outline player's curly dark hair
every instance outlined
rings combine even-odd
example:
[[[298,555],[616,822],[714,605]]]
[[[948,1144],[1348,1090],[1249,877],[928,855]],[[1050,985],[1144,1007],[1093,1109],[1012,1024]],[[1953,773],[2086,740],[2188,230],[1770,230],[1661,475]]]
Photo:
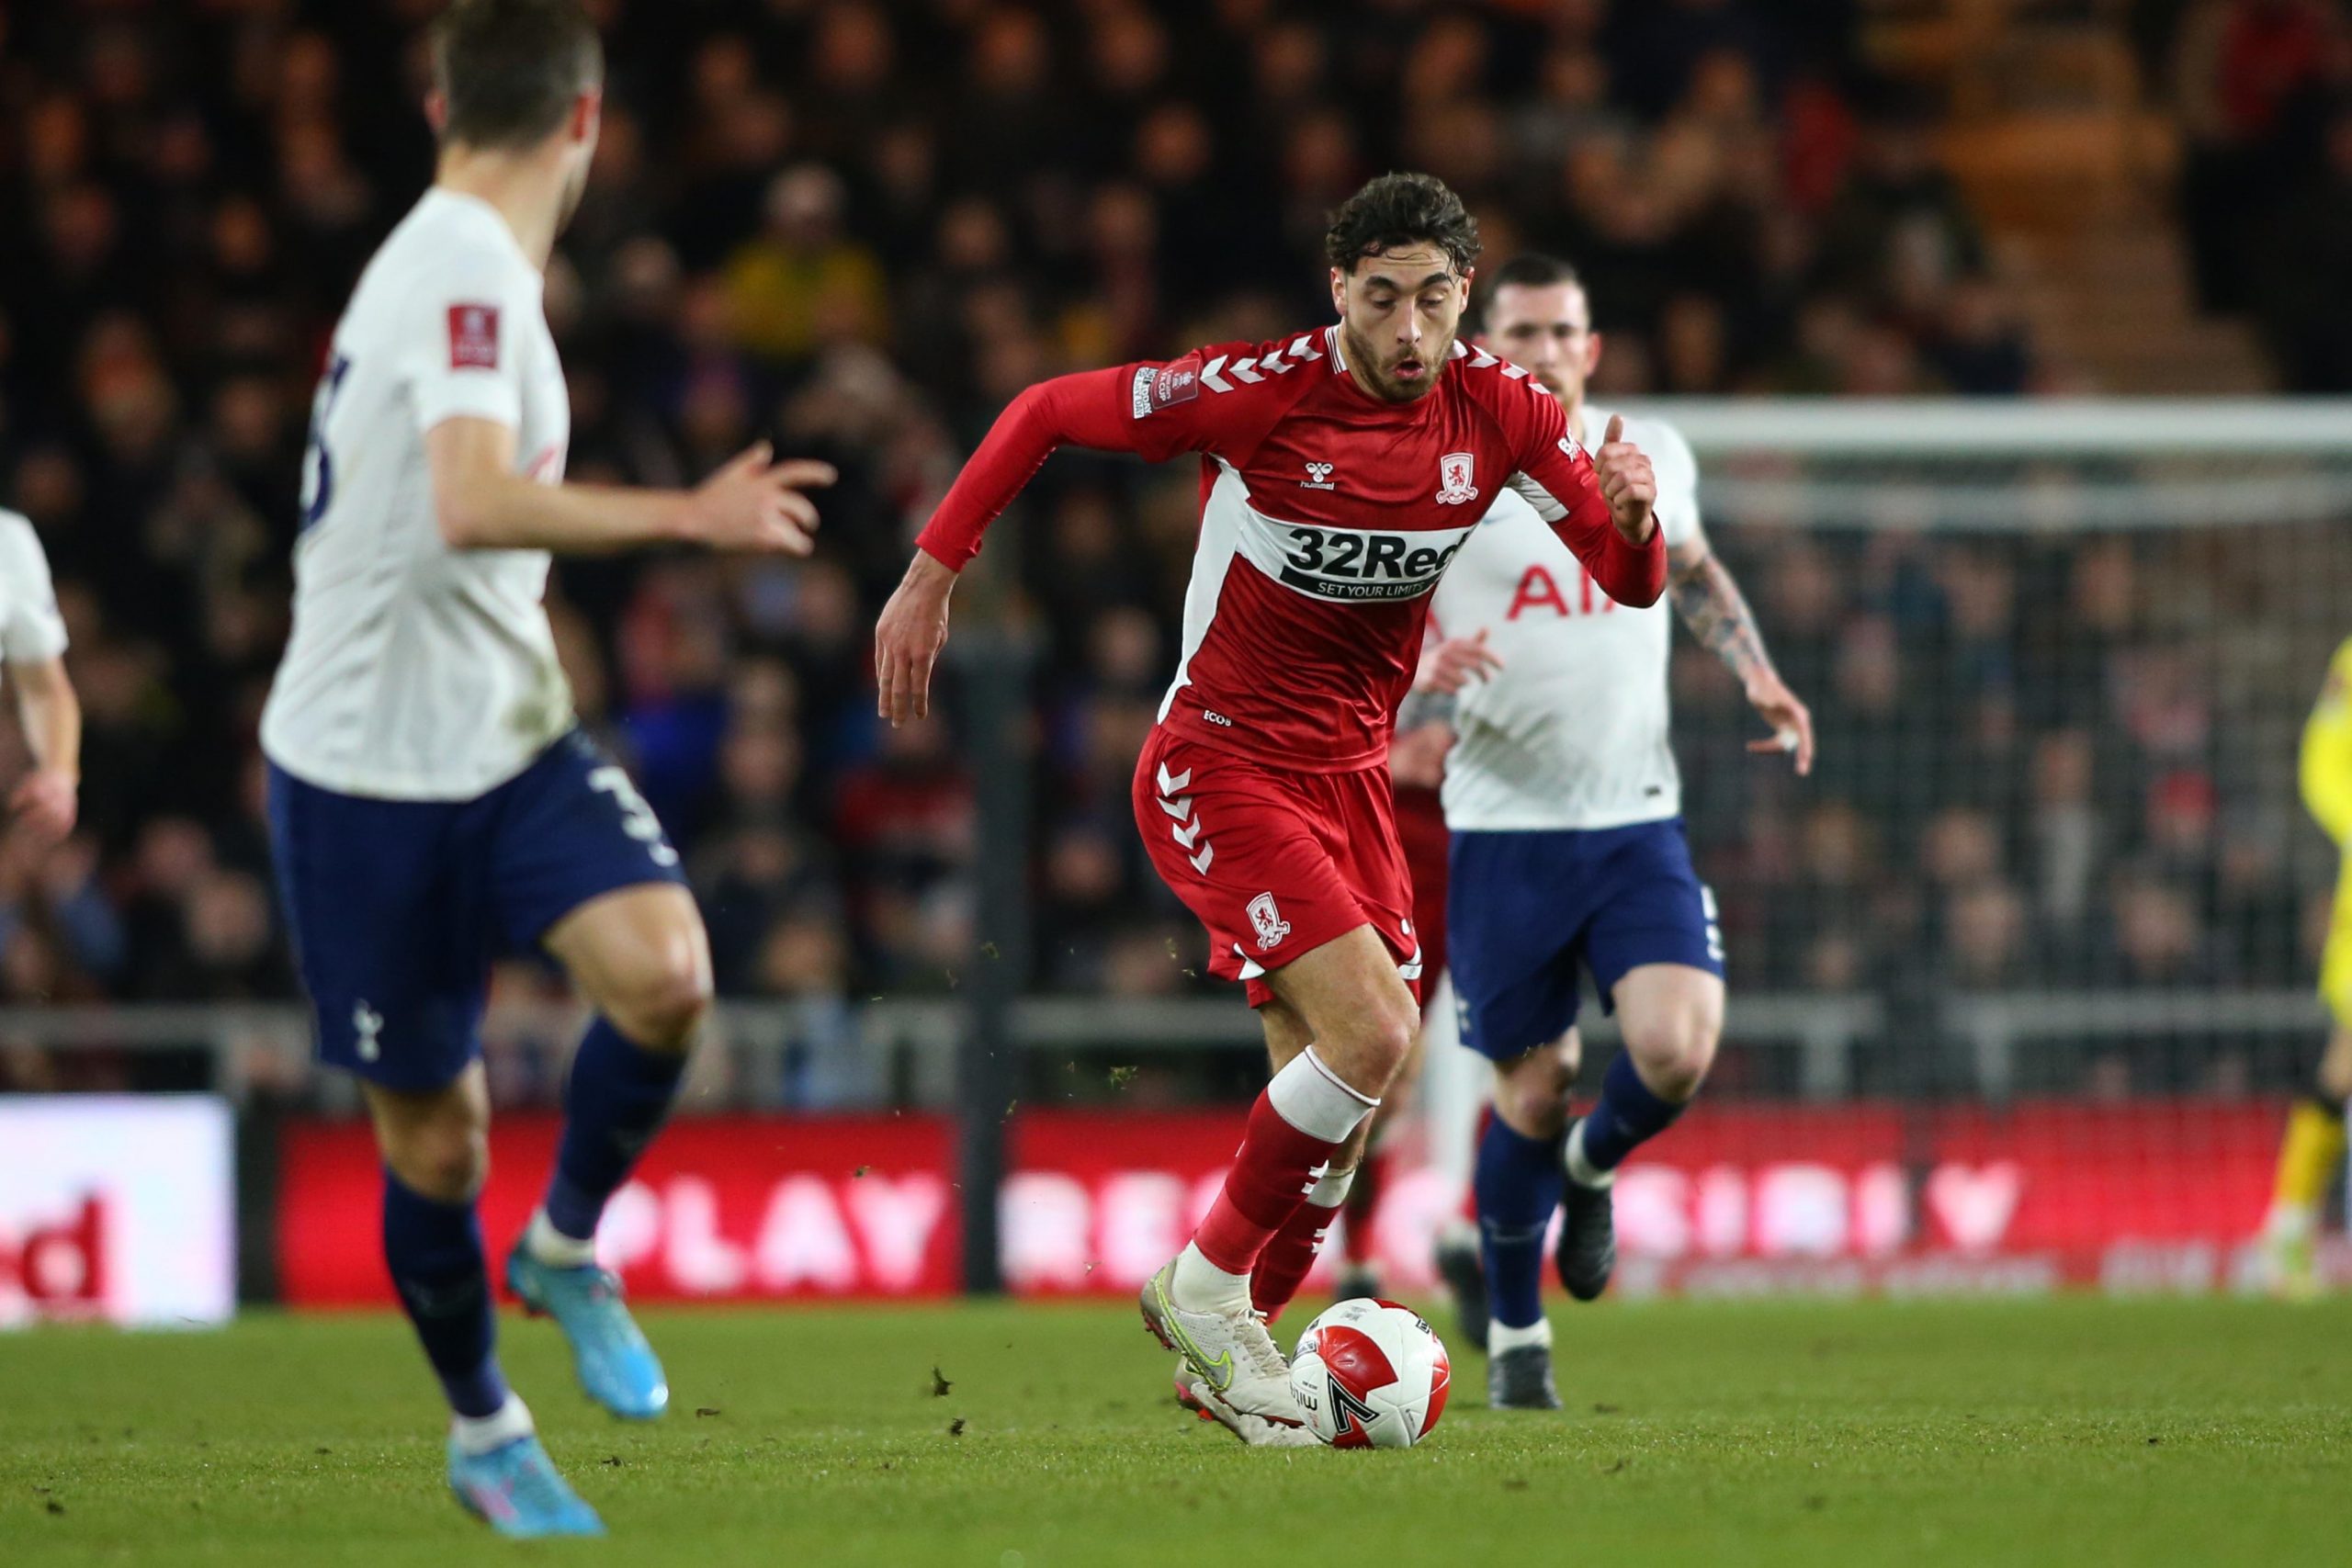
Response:
[[[1401,245],[1428,242],[1442,249],[1457,271],[1467,272],[1482,251],[1477,224],[1457,194],[1433,175],[1394,171],[1369,181],[1333,213],[1324,240],[1329,265],[1350,274],[1361,260]]]
[[[602,40],[579,0],[456,0],[435,23],[431,33],[434,82],[447,106],[444,135],[452,141],[481,148],[527,147],[556,132],[580,94],[597,85],[603,79]]]

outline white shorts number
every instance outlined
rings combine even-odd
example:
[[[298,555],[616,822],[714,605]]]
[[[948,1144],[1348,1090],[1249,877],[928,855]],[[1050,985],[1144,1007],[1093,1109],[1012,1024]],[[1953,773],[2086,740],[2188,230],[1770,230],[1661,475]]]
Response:
[[[1705,924],[1705,933],[1709,957],[1719,964],[1725,963],[1726,955],[1720,927],[1717,901],[1711,886],[1702,884],[1701,888],[1702,908]]]
[[[587,781],[592,791],[612,795],[622,815],[624,830],[632,838],[647,845],[651,858],[657,864],[667,867],[677,865],[680,856],[665,840],[660,821],[623,768],[608,764],[592,771]]]

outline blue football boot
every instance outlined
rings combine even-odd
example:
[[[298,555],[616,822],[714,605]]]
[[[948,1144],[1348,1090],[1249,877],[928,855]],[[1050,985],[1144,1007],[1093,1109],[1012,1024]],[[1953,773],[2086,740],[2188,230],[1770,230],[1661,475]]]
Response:
[[[563,1480],[536,1435],[526,1434],[483,1453],[466,1454],[452,1438],[448,1448],[448,1483],[459,1504],[503,1536],[514,1539],[604,1536],[605,1529],[598,1516]]]
[[[519,1245],[508,1258],[506,1283],[532,1314],[553,1317],[572,1348],[578,1378],[589,1396],[620,1417],[642,1420],[661,1416],[669,1403],[669,1391],[662,1367],[626,1308],[620,1283],[613,1273],[594,1264],[560,1268],[540,1262]]]

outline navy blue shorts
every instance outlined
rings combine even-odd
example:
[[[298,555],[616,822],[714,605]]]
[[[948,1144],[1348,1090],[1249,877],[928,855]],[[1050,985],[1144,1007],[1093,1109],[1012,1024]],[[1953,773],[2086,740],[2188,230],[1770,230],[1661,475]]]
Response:
[[[268,814],[280,889],[301,977],[316,1011],[320,1059],[390,1089],[423,1091],[447,1085],[474,1059],[492,961],[533,951],[563,916],[604,894],[637,885],[683,882],[678,856],[625,772],[582,732],[574,729],[513,779],[471,801],[422,802],[356,797],[311,785],[271,766],[268,780]]]
[[[1724,975],[1724,953],[1713,897],[1694,873],[1682,822],[1670,819],[1605,829],[1455,832],[1449,853],[1448,944],[1463,1043],[1498,1062],[1510,1061],[1562,1035],[1577,1019],[1578,967],[1589,972],[1607,1011],[1615,984],[1633,967],[1670,963]]]

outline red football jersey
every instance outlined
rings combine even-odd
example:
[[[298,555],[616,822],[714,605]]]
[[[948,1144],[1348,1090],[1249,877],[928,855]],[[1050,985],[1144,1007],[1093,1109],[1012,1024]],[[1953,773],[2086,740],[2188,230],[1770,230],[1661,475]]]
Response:
[[[1655,603],[1665,583],[1665,547],[1655,527],[1645,546],[1629,545],[1616,529],[1588,457],[1567,429],[1561,405],[1519,368],[1459,343],[1431,391],[1408,404],[1373,398],[1348,374],[1336,325],[1264,344],[1216,344],[1168,363],[1145,363],[1056,378],[1030,388],[1002,413],[917,541],[928,554],[958,570],[977,553],[982,533],[1057,445],[1133,452],[1154,460],[1202,454],[1203,525],[1185,606],[1181,662],[1159,713],[1163,726],[1190,739],[1289,769],[1337,773],[1378,764],[1419,655],[1429,595],[1501,485],[1518,487],[1611,596],[1634,606]]]

